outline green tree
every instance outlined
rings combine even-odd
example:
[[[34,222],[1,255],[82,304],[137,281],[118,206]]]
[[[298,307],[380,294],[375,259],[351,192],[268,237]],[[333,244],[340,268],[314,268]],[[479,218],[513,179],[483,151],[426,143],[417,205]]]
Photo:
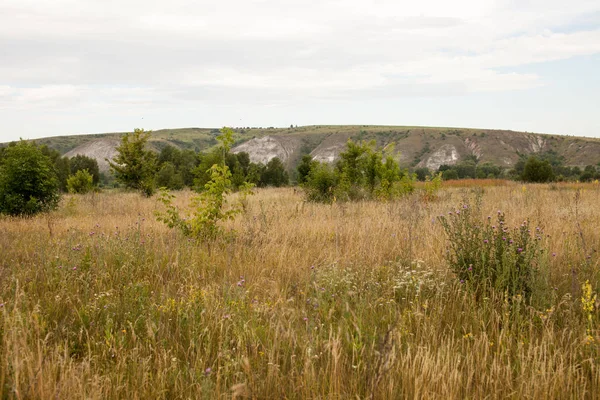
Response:
[[[156,171],[156,155],[151,151],[144,149],[151,133],[140,129],[136,128],[133,133],[126,133],[122,136],[120,145],[116,149],[118,153],[116,157],[112,160],[107,160],[116,179],[127,188],[138,190],[150,197],[154,191],[154,175]]]
[[[260,182],[261,186],[269,186],[280,187],[289,184],[289,177],[284,165],[281,160],[277,156],[268,162],[261,176],[261,180]]]
[[[302,184],[306,182],[311,169],[315,162],[310,154],[305,154],[302,158],[297,168],[297,176],[298,184]]]
[[[93,177],[86,168],[82,170],[78,170],[75,174],[70,176],[67,180],[67,186],[69,193],[85,194],[93,190],[94,186],[93,181]]]
[[[158,187],[163,187],[172,190],[179,190],[183,189],[184,185],[184,181],[181,175],[177,171],[174,165],[170,162],[167,162],[162,164],[162,165],[156,176],[156,183]]]
[[[52,162],[35,144],[21,141],[4,149],[0,162],[0,213],[12,215],[31,215],[53,209],[57,206],[59,199],[59,184],[55,168]]]
[[[525,164],[523,172],[521,176],[521,180],[528,182],[536,182],[538,183],[551,181],[554,177],[554,173],[551,165],[548,160],[541,160],[534,156],[530,156]]]
[[[63,192],[67,192],[67,179],[71,173],[70,168],[70,160],[66,157],[62,157],[60,153],[56,150],[52,149],[45,145],[39,147],[43,154],[49,158],[54,166],[56,172],[60,190]]]
[[[336,173],[332,167],[325,163],[316,162],[312,166],[306,181],[303,185],[305,189],[308,200],[320,202],[332,202],[335,196],[334,193],[337,183],[337,178]]]
[[[97,160],[93,158],[83,155],[79,154],[75,156],[70,158],[70,174],[75,175],[78,171],[83,170],[87,170],[89,174],[91,174],[93,178],[93,185],[98,185],[100,181],[100,175],[99,166]]]
[[[174,196],[163,190],[159,199],[166,207],[166,211],[157,213],[158,220],[163,222],[172,228],[178,228],[186,235],[205,240],[213,240],[223,235],[222,221],[232,219],[244,210],[243,199],[251,192],[252,184],[245,184],[242,199],[238,204],[227,207],[227,195],[231,192],[232,186],[231,179],[232,175],[225,161],[231,147],[234,141],[233,137],[234,131],[230,128],[224,127],[221,131],[221,135],[217,137],[220,145],[216,152],[221,154],[221,163],[212,165],[207,172],[211,176],[204,186],[203,191],[192,199],[193,213],[189,218],[182,218],[177,209],[172,203]]]
[[[424,167],[420,167],[422,168],[418,168],[414,171],[416,175],[418,181],[425,181],[429,175],[430,176],[431,176],[431,172],[428,168]]]

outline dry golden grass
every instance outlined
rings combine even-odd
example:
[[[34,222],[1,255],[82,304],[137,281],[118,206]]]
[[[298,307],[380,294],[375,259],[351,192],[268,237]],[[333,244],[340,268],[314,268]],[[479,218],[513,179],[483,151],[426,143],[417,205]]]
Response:
[[[57,212],[32,219],[0,218],[0,386],[4,398],[258,398],[330,399],[383,398],[600,398],[600,349],[598,304],[592,314],[592,341],[587,337],[591,325],[581,307],[581,284],[589,279],[596,293],[599,289],[600,191],[597,185],[580,185],[580,196],[571,186],[525,185],[487,185],[483,195],[483,215],[503,210],[510,225],[527,219],[544,228],[550,274],[547,308],[535,309],[511,300],[510,306],[502,293],[478,302],[450,273],[444,257],[446,239],[436,217],[453,209],[479,189],[475,185],[442,189],[436,201],[423,203],[418,194],[390,203],[367,202],[327,205],[306,203],[294,189],[263,189],[249,199],[249,210],[227,226],[238,232],[234,240],[197,244],[154,220],[158,202],[135,194],[113,193],[66,197]],[[191,193],[179,193],[177,203],[184,208]]]

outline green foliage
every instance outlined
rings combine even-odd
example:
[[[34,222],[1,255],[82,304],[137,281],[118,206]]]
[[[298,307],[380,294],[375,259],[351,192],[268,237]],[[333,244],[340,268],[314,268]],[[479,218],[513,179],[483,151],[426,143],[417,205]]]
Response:
[[[94,187],[93,182],[93,176],[89,173],[87,169],[79,170],[74,174],[70,176],[67,180],[67,186],[69,193],[85,194],[93,190]]]
[[[289,177],[284,165],[278,157],[275,157],[268,162],[264,170],[261,175],[260,186],[271,186],[278,187],[285,186],[289,184]]]
[[[489,216],[486,222],[482,222],[478,204],[473,208],[466,202],[463,206],[446,216],[440,216],[439,220],[448,238],[448,249],[446,256],[452,270],[460,281],[467,284],[480,296],[489,296],[491,290],[507,293],[511,297],[520,294],[528,303],[536,291],[543,290],[543,283],[541,266],[543,250],[540,243],[544,232],[538,227],[532,233],[529,221],[525,221],[518,227],[510,229],[505,222],[505,213],[498,211],[495,224]]]
[[[116,149],[118,153],[116,157],[112,160],[108,160],[111,170],[117,180],[127,188],[138,190],[147,196],[151,196],[154,191],[154,175],[156,171],[156,155],[151,151],[144,149],[145,145],[149,138],[150,133],[141,129],[136,128],[133,133],[125,133],[121,139],[121,143]]]
[[[312,167],[313,167],[316,162],[317,161],[313,161],[313,157],[309,154],[305,154],[302,158],[301,161],[297,167],[297,182],[301,185],[307,182],[308,176]]]
[[[166,212],[157,212],[157,218],[171,228],[180,229],[184,235],[193,237],[200,240],[212,240],[225,235],[221,223],[234,218],[245,209],[245,202],[247,195],[251,194],[252,184],[246,183],[242,185],[243,192],[237,204],[227,207],[227,197],[232,191],[232,174],[225,161],[233,141],[233,130],[226,127],[221,130],[222,135],[216,138],[221,144],[218,150],[222,155],[220,164],[213,164],[206,173],[211,177],[205,184],[202,192],[192,198],[192,204],[193,211],[192,215],[186,218],[181,217],[178,210],[173,204],[174,196],[165,189],[161,189],[159,200],[165,206]]]
[[[429,176],[431,175],[431,171],[427,168],[425,167],[422,167],[415,169],[414,172],[418,181],[426,181]]]
[[[194,176],[194,186],[197,191],[202,191],[205,185],[210,181],[211,177],[210,172],[209,172],[212,165],[219,164],[223,164],[224,162],[223,154],[221,150],[217,148],[212,151],[212,152],[200,155],[199,161],[198,165],[194,168],[192,172]]]
[[[375,143],[356,143],[349,140],[345,151],[340,154],[340,158],[335,167],[310,160],[308,156],[303,160],[301,177],[305,181],[302,185],[309,201],[330,202],[335,200],[346,201],[354,201],[364,199],[378,199],[387,200],[410,193],[414,190],[415,176],[401,170],[391,154],[385,154],[380,150],[375,150]]]
[[[61,157],[59,152],[46,146],[47,145],[42,145],[40,149],[44,155],[48,157],[52,163],[56,172],[57,178],[59,183],[59,187],[62,192],[67,192],[67,179],[70,174],[70,163],[69,159],[65,157]]]
[[[523,172],[521,176],[521,179],[526,182],[548,182],[554,179],[554,173],[551,165],[549,161],[545,160],[541,160],[536,157],[530,156],[524,166]]]
[[[330,164],[315,162],[311,167],[305,183],[303,186],[305,190],[308,201],[324,202],[328,203],[333,201],[334,197],[334,190],[336,186],[337,179],[336,174]]]
[[[82,155],[77,155],[69,159],[70,167],[70,175],[73,175],[77,173],[77,171],[83,170],[87,170],[91,174],[93,178],[93,185],[98,185],[100,181],[100,175],[98,163],[96,159]]]
[[[184,181],[181,175],[177,170],[175,166],[171,162],[167,162],[162,164],[156,176],[156,185],[159,187],[163,187],[172,190],[181,190],[185,186]]]
[[[51,160],[34,144],[24,141],[5,148],[0,159],[0,213],[12,215],[31,215],[53,209],[57,206],[59,199],[59,183],[56,172]]]
[[[458,174],[455,169],[448,169],[441,172],[444,180],[455,180],[459,179]]]

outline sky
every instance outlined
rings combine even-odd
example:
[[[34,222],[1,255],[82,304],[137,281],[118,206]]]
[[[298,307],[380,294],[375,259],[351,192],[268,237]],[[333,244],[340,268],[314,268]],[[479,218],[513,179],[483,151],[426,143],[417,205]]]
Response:
[[[600,0],[427,0],[413,1],[387,0],[169,0],[0,0],[0,142],[60,135],[187,127],[325,125],[365,124],[485,128],[600,137]]]

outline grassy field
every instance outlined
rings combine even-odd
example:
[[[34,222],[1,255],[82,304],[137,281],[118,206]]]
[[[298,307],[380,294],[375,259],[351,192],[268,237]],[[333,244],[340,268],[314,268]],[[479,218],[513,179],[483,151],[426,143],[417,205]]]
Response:
[[[600,291],[600,187],[596,185],[523,185],[507,182],[486,181],[482,189],[477,182],[447,184],[433,201],[424,202],[418,193],[390,203],[367,202],[329,205],[306,203],[295,189],[262,189],[249,199],[248,211],[226,226],[238,232],[233,240],[198,245],[155,220],[158,202],[135,194],[109,193],[65,197],[56,212],[31,219],[0,218],[0,386],[3,398],[178,399],[206,398],[375,399],[422,398],[492,398],[537,399],[600,398],[600,314],[597,300],[591,312],[584,311],[582,285],[589,279],[593,292]],[[511,227],[527,219],[544,230],[542,245],[546,250],[540,262],[548,286],[541,301],[530,307],[518,297],[509,299],[502,293],[479,299],[450,272],[445,256],[447,240],[437,217],[451,212],[482,191],[482,220],[502,209]],[[191,193],[178,193],[178,203],[184,207]]]

